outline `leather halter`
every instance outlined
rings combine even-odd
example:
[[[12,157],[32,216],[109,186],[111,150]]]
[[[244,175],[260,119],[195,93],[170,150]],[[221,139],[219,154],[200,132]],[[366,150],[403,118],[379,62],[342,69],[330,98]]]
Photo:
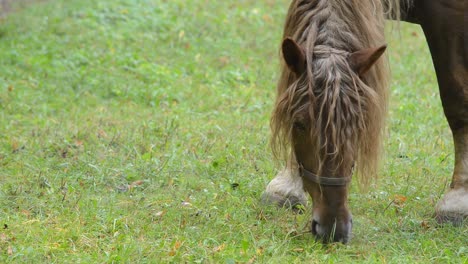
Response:
[[[309,171],[301,166],[299,168],[299,172],[301,177],[307,180],[318,184],[322,186],[326,186],[339,187],[345,186],[351,181],[351,177],[334,178],[328,177],[321,177]]]

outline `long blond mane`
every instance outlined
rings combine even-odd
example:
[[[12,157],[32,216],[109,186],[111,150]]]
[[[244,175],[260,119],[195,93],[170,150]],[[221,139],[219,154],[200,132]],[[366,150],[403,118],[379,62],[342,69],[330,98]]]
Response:
[[[384,26],[385,17],[400,18],[400,0],[293,0],[287,14],[283,37],[289,37],[296,41],[304,50],[306,55],[307,69],[303,77],[297,79],[283,62],[277,89],[277,98],[271,120],[273,153],[278,157],[294,158],[292,130],[294,123],[304,111],[308,111],[311,125],[310,136],[318,141],[316,153],[318,159],[322,165],[326,156],[336,159],[341,163],[355,163],[361,183],[365,184],[376,175],[381,149],[381,145],[388,99],[389,70],[386,58],[380,59],[364,77],[360,78],[350,68],[347,57],[350,53],[367,48],[380,46],[385,43]],[[294,164],[293,160],[288,160],[288,164]]]

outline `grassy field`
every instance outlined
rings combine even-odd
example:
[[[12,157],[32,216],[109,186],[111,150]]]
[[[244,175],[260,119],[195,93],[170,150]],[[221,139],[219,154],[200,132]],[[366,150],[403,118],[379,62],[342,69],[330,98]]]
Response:
[[[453,148],[450,131],[443,115],[432,65],[423,35],[419,27],[403,24],[400,33],[389,34],[389,54],[393,75],[386,154],[378,180],[364,193],[354,182],[350,201],[354,218],[354,237],[349,245],[334,244],[325,246],[315,242],[308,230],[309,211],[299,216],[287,210],[263,206],[258,200],[266,185],[281,166],[273,160],[269,147],[269,121],[278,73],[278,50],[284,17],[289,0],[252,1],[110,0],[50,0],[19,7],[13,3],[11,13],[0,21],[0,262],[33,263],[301,263],[468,263],[468,227],[437,226],[433,218],[434,206],[448,185],[453,165]]]

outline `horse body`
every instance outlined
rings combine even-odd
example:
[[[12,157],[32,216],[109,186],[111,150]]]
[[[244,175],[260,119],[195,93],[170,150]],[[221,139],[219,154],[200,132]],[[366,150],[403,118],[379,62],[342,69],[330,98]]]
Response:
[[[385,49],[384,42],[384,16],[421,24],[428,40],[438,79],[443,106],[455,140],[455,168],[452,181],[452,188],[437,206],[438,219],[457,222],[468,215],[468,66],[466,36],[463,25],[463,1],[449,0],[431,1],[417,0],[413,2],[389,0],[376,1],[368,0],[333,1],[325,0],[293,0],[290,6],[284,29],[284,40],[282,46],[283,66],[277,90],[277,99],[272,117],[272,141],[275,154],[287,157],[287,166],[267,187],[264,199],[281,204],[288,203],[298,203],[305,204],[306,198],[301,188],[311,196],[313,201],[312,233],[318,237],[328,240],[347,242],[351,235],[352,217],[347,204],[348,183],[355,166],[361,181],[365,182],[376,173],[387,101],[388,84],[387,79],[389,75],[386,61],[380,57]]]

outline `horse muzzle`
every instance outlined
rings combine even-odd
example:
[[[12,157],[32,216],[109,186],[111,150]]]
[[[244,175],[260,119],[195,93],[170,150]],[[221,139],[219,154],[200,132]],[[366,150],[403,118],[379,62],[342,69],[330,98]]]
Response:
[[[330,221],[324,221],[320,222],[319,220],[320,218],[314,216],[312,222],[311,231],[314,236],[319,240],[320,240],[324,243],[339,242],[346,244],[350,241],[352,230],[353,221],[351,216],[343,219],[335,218]]]

